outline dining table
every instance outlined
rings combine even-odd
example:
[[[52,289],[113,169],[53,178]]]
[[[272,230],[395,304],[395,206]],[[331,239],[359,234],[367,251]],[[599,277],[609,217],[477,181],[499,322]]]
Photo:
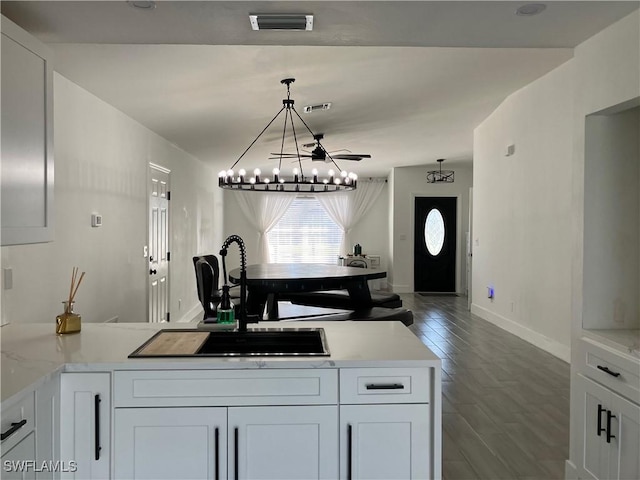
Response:
[[[307,292],[346,289],[355,309],[372,307],[372,300],[368,284],[368,280],[386,277],[386,271],[381,270],[325,264],[299,263],[263,263],[261,264],[251,264],[246,267],[246,284],[247,288],[246,311],[248,315],[262,317],[267,309],[267,319],[272,320],[278,319],[278,300],[286,298],[287,294]],[[229,271],[229,278],[232,283],[240,283],[241,271],[240,267]]]

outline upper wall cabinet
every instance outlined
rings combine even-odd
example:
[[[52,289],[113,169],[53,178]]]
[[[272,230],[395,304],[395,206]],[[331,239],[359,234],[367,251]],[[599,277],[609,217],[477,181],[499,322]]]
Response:
[[[51,54],[48,48],[8,19],[1,17],[1,170],[0,174],[1,210],[0,220],[2,229],[0,240],[2,245],[11,245],[53,241],[53,90]]]

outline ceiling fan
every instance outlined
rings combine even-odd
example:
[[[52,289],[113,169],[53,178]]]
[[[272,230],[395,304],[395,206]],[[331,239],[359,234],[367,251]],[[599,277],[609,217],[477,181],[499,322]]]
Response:
[[[307,153],[302,153],[299,155],[296,153],[270,153],[275,156],[269,159],[291,158],[292,159],[305,158],[309,158],[313,161],[323,161],[327,163],[330,163],[335,160],[342,160],[359,161],[365,158],[371,158],[371,154],[354,154],[345,149],[343,149],[331,152],[327,151],[321,143],[321,141],[324,137],[324,134],[315,134],[313,143],[302,144],[303,148],[314,148],[310,151],[302,150]],[[333,153],[336,152],[343,152],[343,150],[350,153]]]

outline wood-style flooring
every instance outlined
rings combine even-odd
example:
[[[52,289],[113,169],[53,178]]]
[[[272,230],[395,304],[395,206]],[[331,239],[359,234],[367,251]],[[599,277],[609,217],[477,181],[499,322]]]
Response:
[[[552,480],[564,478],[564,463],[569,455],[570,366],[565,362],[476,316],[467,311],[467,298],[451,296],[421,296],[417,294],[402,294],[403,305],[414,312],[414,325],[409,327],[428,347],[442,359],[443,375],[443,476],[445,480],[470,479],[528,479]]]

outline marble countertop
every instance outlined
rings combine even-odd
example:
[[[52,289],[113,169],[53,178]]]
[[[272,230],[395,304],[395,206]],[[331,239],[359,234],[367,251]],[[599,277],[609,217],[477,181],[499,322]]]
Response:
[[[399,322],[305,322],[261,323],[258,328],[324,328],[330,353],[330,357],[264,357],[144,358],[128,359],[128,355],[161,329],[172,328],[196,328],[196,323],[161,324],[133,323],[83,324],[81,333],[60,336],[55,335],[55,324],[11,324],[0,327],[1,349],[1,401],[33,388],[59,371],[71,371],[75,372],[153,369],[238,369],[269,368],[328,368],[351,367],[405,367],[440,366],[440,359],[432,352],[409,330]]]

